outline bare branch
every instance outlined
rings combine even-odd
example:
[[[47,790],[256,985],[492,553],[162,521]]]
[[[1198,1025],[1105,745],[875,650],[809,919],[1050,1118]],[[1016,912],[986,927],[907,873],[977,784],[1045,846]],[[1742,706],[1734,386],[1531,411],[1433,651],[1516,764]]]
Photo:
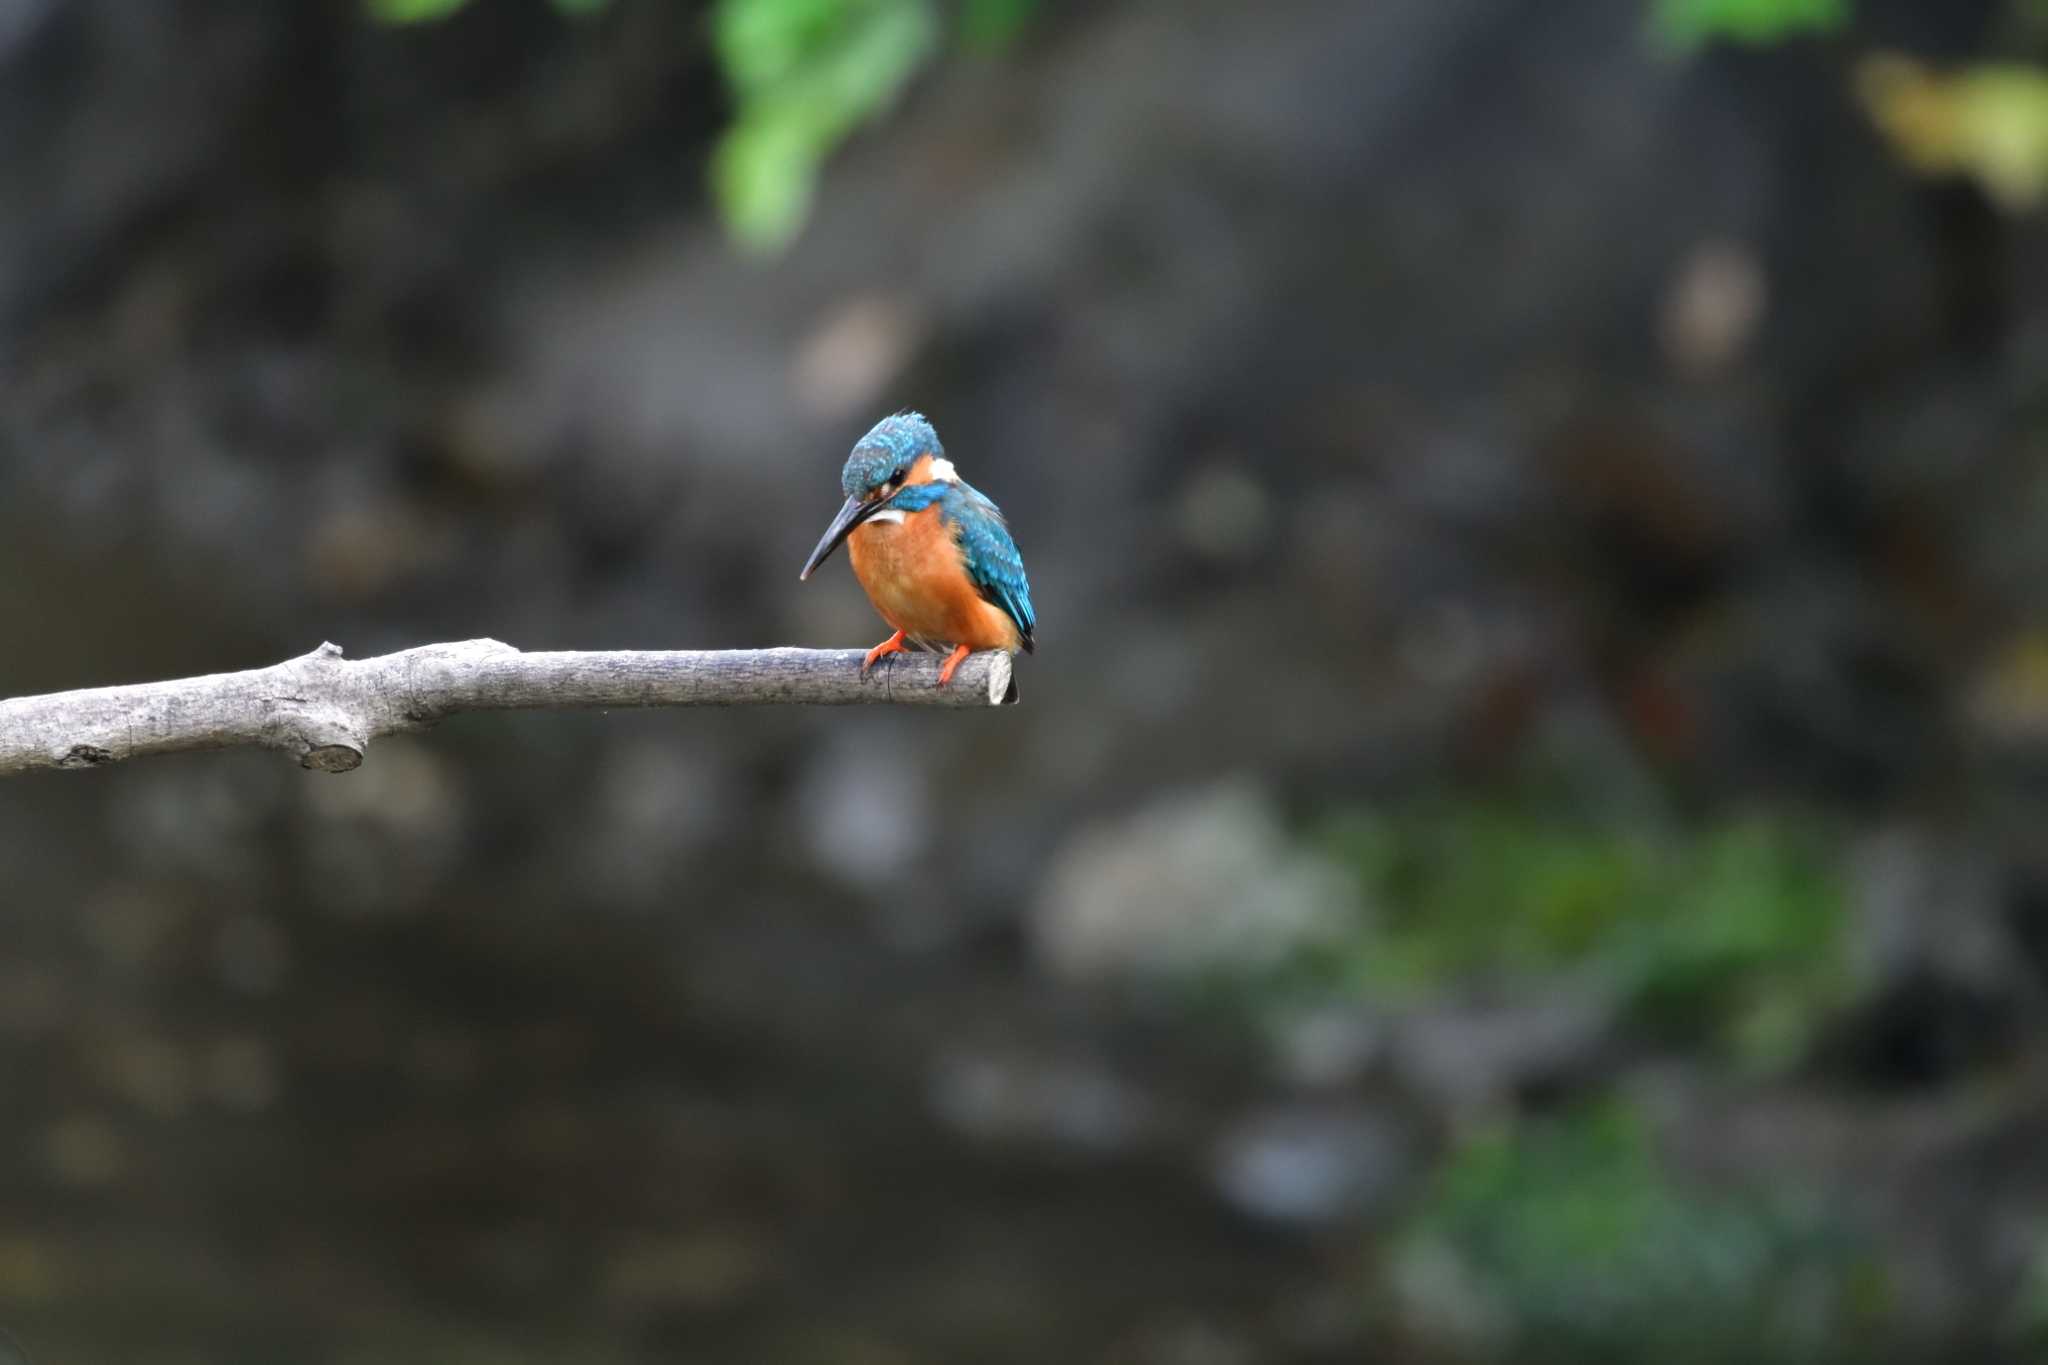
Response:
[[[890,703],[958,707],[1001,705],[1016,701],[1010,658],[999,651],[977,654],[964,661],[948,687],[937,686],[939,659],[931,655],[892,655],[862,679],[861,652],[820,650],[522,652],[493,639],[425,646],[362,660],[347,660],[332,643],[267,669],[0,700],[0,777],[31,770],[88,768],[149,754],[255,745],[284,749],[310,769],[341,773],[360,765],[369,742],[380,735],[422,728],[452,714],[486,710],[724,705]]]

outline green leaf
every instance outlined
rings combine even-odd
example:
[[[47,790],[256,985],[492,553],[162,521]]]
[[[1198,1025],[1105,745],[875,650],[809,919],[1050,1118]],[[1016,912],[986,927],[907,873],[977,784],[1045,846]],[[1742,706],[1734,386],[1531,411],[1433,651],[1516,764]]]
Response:
[[[1653,0],[1652,23],[1661,40],[1674,49],[1688,51],[1718,39],[1755,45],[1777,42],[1804,33],[1832,32],[1846,26],[1852,17],[1850,0]]]
[[[1874,122],[1906,163],[1925,175],[1970,175],[2002,209],[2017,213],[2037,207],[2048,195],[2048,73],[2034,66],[1986,63],[1947,73],[1931,70],[1906,57],[1877,53],[1858,63],[1857,90]],[[2027,676],[2024,667],[2011,678],[2023,684]]]
[[[1319,999],[1362,999],[1395,1009],[1465,983],[1574,975],[1611,993],[1638,1032],[1675,1046],[1703,1048],[1739,1069],[1768,1075],[1798,1063],[1851,989],[1845,954],[1846,895],[1826,832],[1789,813],[1727,820],[1688,830],[1653,831],[1578,820],[1552,803],[1525,796],[1517,800],[1426,801],[1392,810],[1340,812],[1321,835],[1325,852],[1355,873],[1359,912],[1341,939],[1304,950],[1296,960],[1249,974],[1247,996],[1284,1008]]]
[[[465,7],[469,0],[365,0],[366,7],[372,19],[385,24],[411,24],[429,22],[443,19]]]
[[[363,0],[371,17],[378,22],[397,25],[426,23],[445,19],[467,6],[470,0]],[[579,18],[593,15],[608,7],[610,0],[550,0],[554,8],[562,14]]]
[[[723,136],[713,155],[711,170],[714,194],[731,232],[744,244],[760,250],[772,250],[788,244],[807,217],[823,152],[822,141],[792,109],[758,111],[743,118]]]
[[[985,53],[997,52],[1009,44],[1023,28],[1036,6],[1036,0],[962,0],[959,27],[960,40],[970,50]]]
[[[939,0],[718,0],[712,15],[712,41],[737,106],[731,124],[714,149],[709,171],[712,193],[729,230],[744,248],[767,252],[785,248],[806,221],[824,161],[856,128],[885,111],[937,48]],[[1017,34],[1037,0],[960,0],[959,29],[962,44],[974,50],[995,51]],[[465,7],[469,0],[362,0],[372,18],[386,24],[419,24],[447,18]],[[557,12],[580,19],[607,9],[610,0],[550,0]]]
[[[1449,1152],[1396,1244],[1396,1256],[1411,1272],[1395,1279],[1428,1289],[1430,1277],[1413,1272],[1449,1266],[1456,1295],[1432,1305],[1426,1295],[1413,1305],[1426,1318],[1447,1309],[1460,1321],[1494,1321],[1531,1358],[1691,1362],[1724,1359],[1806,1361],[1868,1327],[1888,1301],[1881,1268],[1860,1253],[1841,1218],[1786,1189],[1731,1187],[1697,1190],[1665,1165],[1648,1122],[1624,1104],[1608,1100],[1474,1134]]]
[[[714,153],[711,170],[713,192],[731,231],[747,247],[768,252],[786,246],[805,221],[822,161],[854,128],[885,110],[935,49],[938,24],[931,0],[723,0],[714,14],[714,45],[739,101],[738,117]]]

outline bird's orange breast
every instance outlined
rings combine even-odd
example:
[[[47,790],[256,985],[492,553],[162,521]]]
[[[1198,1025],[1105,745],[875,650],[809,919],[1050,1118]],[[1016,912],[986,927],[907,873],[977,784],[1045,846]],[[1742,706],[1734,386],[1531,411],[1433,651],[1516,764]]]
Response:
[[[869,520],[849,536],[849,555],[855,575],[884,621],[919,642],[934,646],[964,644],[974,650],[1003,649],[1015,652],[1022,640],[1008,615],[983,598],[968,575],[955,537],[935,505],[907,515],[902,522]]]

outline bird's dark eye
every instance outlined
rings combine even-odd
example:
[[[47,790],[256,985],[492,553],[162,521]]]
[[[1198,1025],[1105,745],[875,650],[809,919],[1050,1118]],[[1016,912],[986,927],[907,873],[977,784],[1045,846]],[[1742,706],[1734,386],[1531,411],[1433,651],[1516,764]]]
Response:
[[[907,476],[907,469],[899,469],[893,472],[887,481],[886,486],[892,489],[901,486]]]

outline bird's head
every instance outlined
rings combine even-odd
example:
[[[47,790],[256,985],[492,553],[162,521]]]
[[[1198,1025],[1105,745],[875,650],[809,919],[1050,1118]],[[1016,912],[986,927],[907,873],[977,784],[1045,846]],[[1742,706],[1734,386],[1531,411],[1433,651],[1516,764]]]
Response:
[[[891,500],[906,486],[951,479],[955,476],[933,426],[920,414],[906,411],[883,419],[855,444],[843,468],[840,486],[847,499],[799,574],[805,580],[853,530],[887,508]]]

